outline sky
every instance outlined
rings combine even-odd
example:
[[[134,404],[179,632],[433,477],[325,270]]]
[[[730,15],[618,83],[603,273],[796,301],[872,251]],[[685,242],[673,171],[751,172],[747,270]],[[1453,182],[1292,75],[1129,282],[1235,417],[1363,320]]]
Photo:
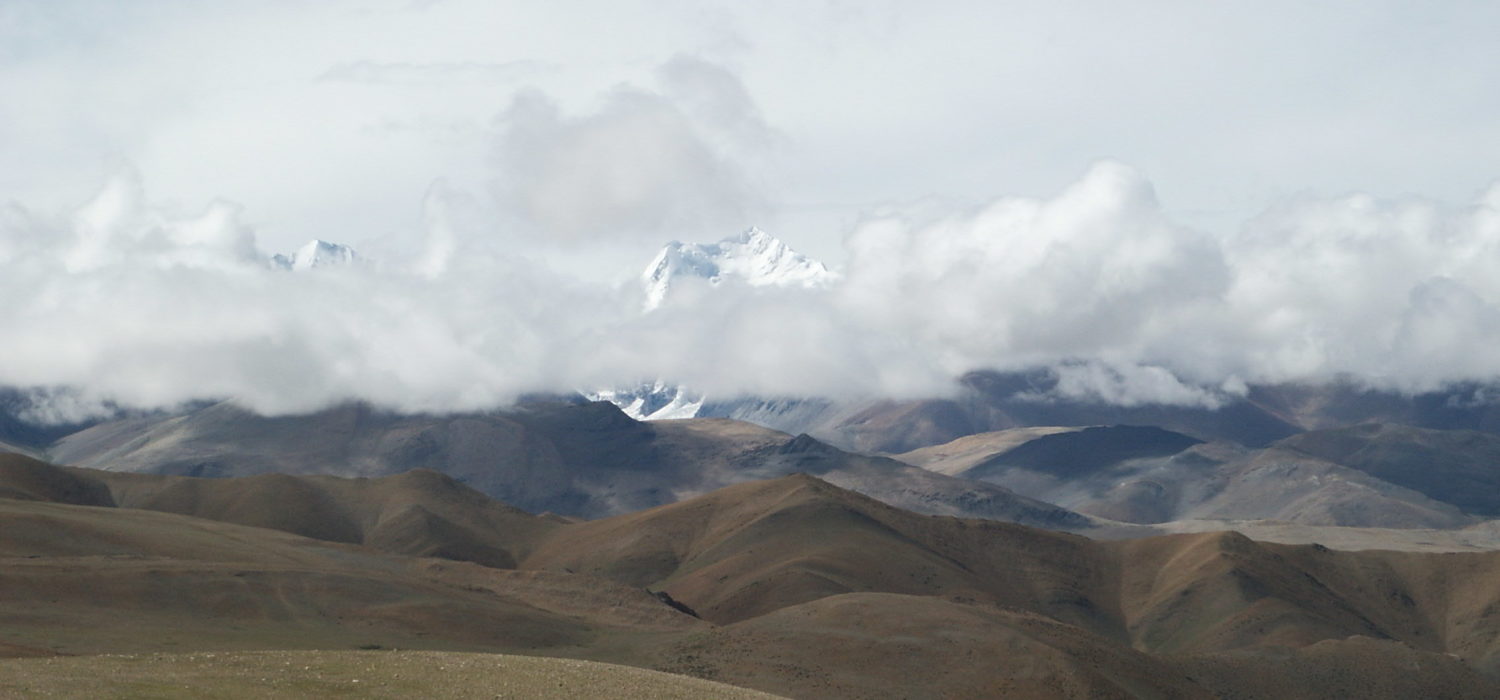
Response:
[[[351,397],[424,410],[489,406],[521,393],[668,377],[721,394],[940,395],[966,369],[1056,365],[1076,392],[1112,401],[1209,403],[1256,381],[1314,381],[1342,375],[1403,392],[1496,375],[1500,362],[1485,355],[1500,335],[1500,282],[1493,281],[1500,217],[1500,45],[1492,40],[1500,5],[1477,2],[548,2],[0,2],[0,340],[8,349],[0,384],[75,388],[80,409],[104,400],[142,406],[224,395],[269,412],[304,410]],[[841,271],[843,283],[822,292],[731,289],[642,316],[633,280],[665,241],[714,241],[755,224]],[[357,270],[293,277],[264,269],[263,258],[317,238],[349,244],[375,263]]]

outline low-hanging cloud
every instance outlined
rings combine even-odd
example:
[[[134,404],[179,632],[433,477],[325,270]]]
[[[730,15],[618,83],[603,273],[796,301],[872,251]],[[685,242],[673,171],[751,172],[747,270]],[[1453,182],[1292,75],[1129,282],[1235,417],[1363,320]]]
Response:
[[[74,212],[48,217],[11,203],[0,211],[1,385],[53,388],[37,415],[66,421],[102,405],[168,406],[196,399],[233,398],[262,413],[301,412],[353,398],[410,411],[469,410],[503,405],[526,393],[585,389],[663,378],[716,395],[916,397],[951,392],[956,376],[973,369],[1054,368],[1057,396],[1123,404],[1217,405],[1255,382],[1311,382],[1352,377],[1371,386],[1411,392],[1500,376],[1500,281],[1489,272],[1500,253],[1500,186],[1466,206],[1354,196],[1288,201],[1247,223],[1232,236],[1216,237],[1176,223],[1164,214],[1147,179],[1127,166],[1105,161],[1050,199],[1003,197],[979,208],[918,216],[891,212],[868,218],[846,235],[847,263],[831,287],[812,289],[682,282],[660,309],[642,313],[642,289],[574,277],[485,241],[469,215],[472,199],[439,182],[426,195],[424,230],[412,232],[416,254],[368,265],[293,272],[271,268],[239,206],[223,200],[182,216],[151,205],[139,174],[123,171]]]
[[[243,248],[248,232],[231,205],[215,203],[201,216],[175,220],[146,206],[134,175],[127,173],[114,180],[40,246],[7,246],[0,292],[7,302],[0,314],[6,362],[0,363],[0,383],[15,386],[76,387],[73,402],[87,404],[89,396],[127,406],[164,406],[202,398],[233,398],[267,413],[307,411],[350,397],[413,410],[473,409],[501,404],[521,393],[555,387],[567,379],[552,360],[554,349],[580,330],[569,325],[582,319],[569,310],[608,307],[610,298],[570,281],[552,279],[537,266],[498,254],[452,261],[451,239],[439,229],[430,238],[425,252],[408,264],[319,269],[300,274],[272,268],[261,253]],[[430,217],[431,228],[449,225],[442,213]],[[20,237],[8,226],[6,241]]]
[[[876,326],[928,342],[923,352],[953,373],[965,368],[1059,366],[1060,392],[1117,403],[1212,403],[1249,383],[1318,382],[1342,378],[1403,392],[1429,391],[1460,381],[1489,381],[1500,375],[1500,359],[1487,351],[1500,334],[1500,285],[1491,271],[1500,257],[1500,186],[1493,187],[1470,206],[1454,207],[1419,199],[1383,200],[1361,194],[1328,199],[1302,198],[1282,203],[1225,237],[1214,237],[1174,223],[1164,214],[1142,175],[1119,163],[1104,162],[1052,199],[1002,198],[980,209],[916,223],[889,216],[859,226],[847,240],[851,257],[842,301]]]

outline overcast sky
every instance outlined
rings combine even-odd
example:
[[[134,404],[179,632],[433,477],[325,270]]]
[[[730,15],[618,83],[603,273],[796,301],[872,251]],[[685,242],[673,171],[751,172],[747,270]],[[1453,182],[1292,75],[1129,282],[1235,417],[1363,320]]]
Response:
[[[0,253],[14,358],[0,380],[12,384],[92,384],[138,404],[178,400],[192,391],[168,379],[174,350],[132,336],[146,326],[199,354],[208,390],[236,396],[271,373],[297,401],[256,400],[265,407],[307,407],[345,392],[386,398],[426,392],[422,405],[482,404],[515,390],[600,380],[605,364],[626,375],[681,374],[724,391],[779,390],[814,380],[876,392],[923,393],[970,365],[1016,365],[1082,358],[1110,363],[1112,382],[1136,375],[1160,399],[1159,370],[1221,391],[1224,382],[1315,378],[1350,372],[1399,388],[1493,374],[1500,366],[1471,355],[1500,333],[1492,255],[1500,247],[1491,186],[1500,175],[1500,4],[1477,2],[489,2],[93,2],[0,0]],[[757,298],[736,307],[748,326],[704,330],[699,309],[670,326],[597,315],[613,284],[637,274],[665,240],[712,241],[754,224],[845,270],[848,283],[817,304]],[[746,359],[763,369],[718,374],[690,358],[794,308],[838,356],[817,364]],[[402,273],[392,279],[270,283],[226,263],[293,249],[313,237],[350,244]],[[475,389],[469,375],[406,377],[393,367],[431,352],[494,374],[495,391]],[[636,344],[600,357],[560,357],[557,349],[605,327]],[[104,306],[138,293],[138,307],[105,319],[76,305],[93,293]],[[317,316],[353,314],[344,332],[315,329]],[[292,319],[293,291],[326,299]],[[229,306],[252,320],[204,331]],[[530,285],[569,291],[536,305]],[[385,317],[413,318],[406,334],[379,325]],[[178,305],[196,289],[204,318]],[[986,314],[932,309],[984,305]],[[1170,339],[1195,338],[1192,353]]]
[[[1052,195],[1103,157],[1139,168],[1154,184],[1167,212],[1188,224],[1230,230],[1280,199],[1301,193],[1419,195],[1466,203],[1500,174],[1500,41],[1500,5],[1478,2],[755,2],[272,2],[92,2],[4,0],[0,10],[0,196],[45,209],[80,204],[123,162],[140,169],[152,201],[194,210],[219,197],[244,205],[263,247],[282,251],[315,236],[363,246],[417,229],[423,193],[438,177],[491,203],[504,176],[536,177],[536,164],[505,162],[506,115],[525,95],[550,102],[563,122],[611,117],[611,103],[623,90],[658,98],[685,116],[739,183],[717,183],[694,215],[622,223],[646,254],[666,239],[711,240],[756,223],[812,255],[837,260],[841,238],[864,211],[931,198],[964,206],[1002,195]],[[662,70],[674,59],[700,60],[721,74],[674,82]],[[579,221],[605,235],[622,233],[602,221]]]

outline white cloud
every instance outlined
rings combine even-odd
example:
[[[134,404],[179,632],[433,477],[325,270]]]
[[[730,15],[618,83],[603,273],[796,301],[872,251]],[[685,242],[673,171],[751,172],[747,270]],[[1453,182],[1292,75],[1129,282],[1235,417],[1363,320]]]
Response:
[[[1500,376],[1500,359],[1485,350],[1500,342],[1500,287],[1485,268],[1500,250],[1499,197],[1492,190],[1471,207],[1446,207],[1422,200],[1383,201],[1361,196],[1291,202],[1252,220],[1234,237],[1214,237],[1177,224],[1162,212],[1148,181],[1127,166],[1105,161],[1050,199],[1003,197],[978,208],[906,218],[890,212],[853,229],[842,279],[826,290],[682,283],[666,306],[642,315],[641,292],[561,273],[494,240],[472,199],[439,181],[428,190],[424,230],[412,232],[414,254],[373,265],[290,273],[268,267],[236,205],[216,201],[199,214],[177,215],[149,201],[138,177],[127,170],[58,224],[12,204],[0,227],[2,327],[7,351],[0,385],[70,388],[53,412],[64,417],[98,405],[157,406],[229,396],[265,412],[303,411],[353,397],[408,410],[472,409],[504,404],[522,393],[607,385],[663,377],[723,397],[741,394],[909,397],[947,393],[968,369],[1051,367],[1058,380],[1053,396],[1128,404],[1160,403],[1214,406],[1254,382],[1353,379],[1405,392]]]
[[[139,6],[20,0],[0,5],[0,95],[0,139],[0,339],[6,348],[0,384],[83,387],[70,401],[157,405],[203,396],[235,396],[264,411],[298,410],[353,396],[407,408],[477,407],[521,393],[671,376],[712,392],[916,395],[950,390],[952,377],[972,368],[1057,366],[1064,391],[1116,401],[1210,402],[1249,383],[1347,376],[1403,391],[1498,376],[1500,185],[1457,207],[1489,178],[1500,153],[1494,6],[1266,3],[1229,9],[1041,3],[841,6],[619,3],[519,5],[457,0],[417,8],[406,2]],[[843,266],[843,282],[831,290],[688,290],[660,313],[640,318],[639,290],[591,281],[586,257],[633,275],[665,239],[711,241],[755,223]],[[264,268],[259,257],[314,237],[354,244],[381,265],[295,277]],[[1140,166],[1153,178],[1108,159],[1068,182],[1101,155]],[[1352,189],[1433,197],[1333,194]]]
[[[1060,399],[1125,406],[1152,405],[1172,405],[1217,408],[1223,405],[1227,396],[1236,393],[1226,390],[1219,390],[1186,384],[1169,370],[1158,366],[1133,364],[1115,365],[1097,362],[1062,362],[1053,369],[1057,383],[1046,393],[1023,393],[1017,397],[1024,400],[1049,401]]]
[[[920,223],[888,217],[861,225],[848,238],[847,284],[839,290],[842,303],[874,327],[887,327],[890,333],[912,335],[928,344],[927,350],[954,374],[977,367],[1026,367],[1070,356],[1135,355],[1151,337],[1142,331],[1174,325],[1203,311],[1228,285],[1227,271],[1215,241],[1171,222],[1162,214],[1148,183],[1135,171],[1116,163],[1102,163],[1054,199],[1002,198],[975,210]]]

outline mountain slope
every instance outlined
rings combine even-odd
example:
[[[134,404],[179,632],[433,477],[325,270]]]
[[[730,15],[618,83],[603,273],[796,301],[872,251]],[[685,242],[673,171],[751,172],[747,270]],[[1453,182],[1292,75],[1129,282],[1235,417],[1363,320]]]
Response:
[[[1077,427],[1039,426],[981,433],[961,437],[949,442],[921,448],[892,456],[897,460],[950,476],[960,476],[973,467],[994,457],[1041,436],[1081,430]]]
[[[1370,422],[1393,423],[1437,430],[1471,430],[1500,435],[1500,405],[1493,401],[1495,386],[1467,383],[1416,395],[1374,390],[1344,383],[1252,385],[1244,396],[1221,396],[1220,406],[1121,405],[1069,396],[1059,389],[1060,375],[1054,368],[1029,371],[972,371],[960,378],[961,390],[954,398],[899,401],[880,400],[848,403],[816,399],[786,400],[746,399],[705,405],[700,415],[744,419],[791,433],[806,432],[839,447],[864,452],[903,453],[979,433],[1038,426],[1149,425],[1188,435],[1201,440],[1233,443],[1258,449],[1305,431],[1348,427]]]
[[[1033,613],[952,598],[876,593],[847,593],[788,607],[753,619],[691,634],[675,648],[693,662],[667,670],[697,668],[725,681],[801,697],[916,698],[1174,698],[1204,700],[1216,697],[1169,662]]]
[[[900,457],[967,478],[998,484],[1017,493],[1099,518],[1132,523],[1166,523],[1179,520],[1274,520],[1313,526],[1458,529],[1477,521],[1462,508],[1490,497],[1496,478],[1489,465],[1500,439],[1480,433],[1411,430],[1392,427],[1311,431],[1257,451],[1222,443],[1196,444],[1193,438],[1155,428],[1113,427],[1022,429],[982,434],[911,452]],[[1426,492],[1381,478],[1385,475],[1427,488]],[[1462,494],[1454,503],[1433,496],[1451,497]]]
[[[1299,647],[1355,635],[1396,640],[1420,650],[1454,653],[1487,672],[1500,664],[1500,591],[1487,583],[1500,573],[1500,552],[1434,555],[1384,551],[1336,552],[1322,547],[1262,544],[1230,532],[1103,542],[1004,523],[923,516],[893,508],[803,475],[742,485],[665,507],[559,529],[522,562],[523,567],[584,573],[665,591],[712,622],[735,624],[806,603],[851,593],[887,593],[964,600],[1029,611],[1127,646],[1154,653],[1207,654],[1288,645]]]
[[[1486,700],[1496,693],[1495,684],[1456,658],[1389,641],[1358,637],[1324,641],[1299,649],[1279,647],[1212,654],[1177,656],[1151,655],[1025,611],[942,598],[863,593],[829,597],[721,628],[692,633],[674,649],[684,660],[668,670],[692,670],[729,682],[799,697],[916,698],[1141,698],[1277,700],[1325,700],[1329,698],[1434,698]]]
[[[901,505],[926,512],[1011,519],[1056,527],[1088,527],[1090,520],[1056,507],[1020,497],[1001,487],[946,477],[891,460],[849,454],[812,442],[742,424],[743,429],[711,421],[636,422],[608,402],[572,403],[536,401],[511,411],[439,416],[398,416],[359,405],[346,405],[306,416],[260,417],[225,403],[166,419],[135,419],[101,424],[67,437],[50,450],[55,461],[84,467],[187,476],[250,476],[275,472],[291,475],[383,476],[418,469],[433,469],[489,496],[531,512],[549,511],[570,516],[597,517],[641,510],[744,481],[807,471]]]
[[[1122,425],[1093,427],[1038,436],[970,467],[964,474],[978,479],[997,474],[1012,468],[1017,468],[1046,473],[1064,479],[1090,475],[1125,460],[1172,456],[1202,442],[1192,437],[1155,427]]]
[[[1030,372],[973,371],[960,378],[960,390],[955,398],[898,401],[878,400],[852,403],[816,400],[764,402],[752,400],[706,405],[701,415],[727,417],[765,424],[787,432],[805,432],[843,448],[863,452],[897,454],[949,442],[964,436],[1011,429],[1047,426],[1078,427],[1109,425],[1154,426],[1207,441],[1226,441],[1249,446],[1264,446],[1303,430],[1286,417],[1248,400],[1232,400],[1217,408],[1152,404],[1120,405],[1059,395],[1057,372],[1042,370]]]
[[[375,643],[385,647],[505,650],[581,647],[599,643],[610,635],[690,628],[701,623],[670,608],[643,591],[576,576],[506,572],[470,564],[404,558],[269,530],[149,511],[0,499],[0,616],[7,620],[0,643],[72,653],[189,649],[346,648]]]
[[[1454,505],[1466,512],[1489,517],[1500,516],[1500,435],[1469,430],[1432,430],[1385,423],[1369,423],[1351,427],[1312,431],[1280,441],[1276,447],[1340,464],[1393,484],[1417,491],[1433,499]]]
[[[1111,625],[1091,601],[1099,596],[1086,552],[1095,545],[1084,538],[991,521],[938,518],[905,512],[808,476],[796,475],[770,481],[736,485],[695,499],[638,513],[569,526],[545,540],[521,565],[526,568],[578,571],[638,585],[662,588],[712,622],[733,622],[818,598],[849,592],[880,591],[918,595],[987,594],[1012,605],[1038,610],[1086,628]]]
[[[9,453],[0,453],[0,498],[37,501],[68,504],[113,507],[115,502],[108,488],[101,482],[19,454]]]
[[[1463,527],[1477,522],[1455,505],[1435,500],[1417,491],[1387,482],[1361,471],[1295,451],[1277,447],[1258,451],[1224,463],[1196,482],[1198,487],[1180,501],[1174,519],[1274,519],[1310,525],[1441,529]]]
[[[534,541],[558,524],[499,503],[436,472],[421,469],[374,479],[349,479],[327,476],[293,476],[275,473],[247,477],[214,479],[76,469],[69,472],[105,485],[117,506],[195,516],[219,521],[283,531],[328,541],[362,544],[390,553],[470,561],[494,567],[513,567]]]

